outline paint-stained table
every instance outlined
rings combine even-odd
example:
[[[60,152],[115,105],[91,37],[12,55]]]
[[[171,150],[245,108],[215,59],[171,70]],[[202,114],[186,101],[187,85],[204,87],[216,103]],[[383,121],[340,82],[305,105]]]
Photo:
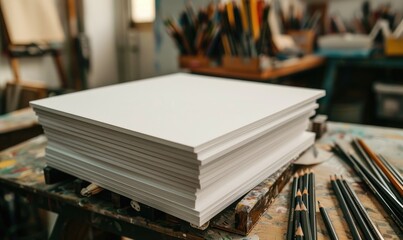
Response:
[[[0,116],[0,151],[34,137],[44,133],[43,132],[42,128],[38,123],[38,119],[34,112],[31,108],[26,108],[9,113]]]
[[[64,218],[78,218],[104,230],[130,237],[138,237],[135,239],[162,239],[162,234],[166,240],[171,238],[188,239],[284,239],[287,226],[289,195],[289,185],[286,186],[269,208],[263,215],[256,226],[247,237],[229,233],[210,227],[204,231],[195,229],[183,221],[149,220],[136,215],[135,211],[130,207],[114,208],[110,202],[94,197],[87,198],[76,195],[74,189],[74,182],[70,180],[50,185],[45,184],[42,170],[45,166],[44,153],[46,139],[43,135],[28,142],[6,150],[0,153],[0,186],[27,197],[31,202],[39,207],[50,210],[59,214],[52,237],[58,240],[58,235],[62,230]],[[327,209],[341,239],[351,239],[348,228],[333,192],[330,188],[329,175],[334,174],[342,174],[353,187],[371,217],[377,225],[385,239],[403,239],[402,235],[374,197],[346,163],[334,156],[323,163],[313,166],[316,176],[316,197]],[[329,123],[328,133],[315,143],[317,148],[328,149],[330,143],[336,140],[347,140],[352,136],[357,136],[362,138],[377,152],[382,154],[402,172],[403,168],[403,130],[338,123]],[[327,239],[325,228],[317,208],[318,230],[318,240]]]

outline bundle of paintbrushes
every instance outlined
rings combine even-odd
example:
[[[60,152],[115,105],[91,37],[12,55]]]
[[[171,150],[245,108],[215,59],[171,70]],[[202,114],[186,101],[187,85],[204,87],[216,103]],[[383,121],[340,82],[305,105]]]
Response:
[[[401,231],[403,231],[403,180],[398,170],[394,167],[381,155],[377,154],[361,139],[354,139],[351,143],[356,153],[352,153],[344,149],[340,144],[336,143],[332,150],[353,167],[357,174],[367,185],[379,202],[393,219]]]
[[[185,10],[179,15],[179,24],[172,18],[166,19],[164,22],[168,33],[174,40],[179,50],[181,55],[197,55],[212,56],[221,52],[220,38],[221,28],[217,22],[216,17],[217,13],[214,5],[211,3],[205,8],[200,9],[198,13],[196,14],[193,7],[189,2],[186,6]]]
[[[367,240],[375,239],[379,240],[383,238],[378,229],[374,223],[370,218],[366,210],[353,190],[347,182],[343,177],[339,178],[335,175],[330,177],[332,189],[334,191],[340,206],[343,213],[344,218],[347,223],[351,234],[354,240],[366,239]],[[329,235],[333,236],[334,232]],[[332,231],[328,229],[329,233]]]
[[[279,18],[282,27],[284,32],[286,33],[290,31],[297,30],[316,30],[319,26],[322,15],[322,11],[314,11],[311,15],[307,10],[306,4],[303,3],[303,1],[284,1],[278,0],[274,2],[276,14]]]
[[[294,175],[290,198],[290,206],[288,228],[287,235],[287,239],[291,240],[295,238],[297,239],[302,236],[304,236],[304,239],[317,239],[316,222],[316,218],[315,214],[316,210],[315,191],[315,176],[312,170],[307,170],[298,174]]]
[[[165,25],[169,34],[172,36],[182,55],[202,55],[210,57],[225,55],[229,56],[252,57],[256,57],[262,54],[266,55],[273,56],[277,53],[277,49],[272,39],[270,27],[268,22],[270,6],[265,0],[243,0],[238,3],[229,0],[226,4],[219,4],[217,7],[211,4],[205,9],[200,9],[197,15],[191,5],[187,5],[185,11],[181,13],[178,24],[172,18],[165,20]]]
[[[262,54],[270,56],[274,56],[278,51],[272,39],[271,31],[268,20],[270,9],[270,5],[262,0],[242,0],[239,5],[234,2],[228,2],[225,6],[220,6],[218,10],[220,18],[220,24],[222,27],[222,34],[221,39],[225,55],[229,56],[252,57],[256,57]]]

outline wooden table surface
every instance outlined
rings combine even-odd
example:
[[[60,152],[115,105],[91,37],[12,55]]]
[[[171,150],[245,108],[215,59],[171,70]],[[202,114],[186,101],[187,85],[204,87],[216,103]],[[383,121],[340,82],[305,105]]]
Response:
[[[44,184],[43,172],[40,170],[45,166],[44,149],[47,140],[43,136],[36,139],[28,145],[23,145],[1,152],[0,157],[0,185],[29,197],[29,199],[43,208],[58,212],[63,209],[74,208],[82,211],[83,215],[89,212],[88,221],[95,225],[104,222],[103,228],[113,232],[128,236],[135,236],[134,227],[139,227],[173,237],[185,239],[268,239],[273,240],[285,238],[288,216],[289,194],[289,186],[286,186],[266,212],[262,216],[258,223],[249,235],[245,237],[229,233],[209,227],[204,231],[194,229],[184,222],[170,223],[163,221],[150,221],[136,215],[134,211],[129,208],[119,209],[114,209],[111,204],[93,197],[87,198],[76,195],[72,189],[71,183],[66,182],[50,185]],[[334,224],[340,239],[351,239],[346,223],[342,217],[342,213],[334,194],[330,187],[329,175],[333,174],[342,175],[353,187],[371,217],[377,225],[385,239],[403,239],[403,235],[396,227],[393,222],[365,186],[346,163],[334,156],[326,162],[313,166],[316,176],[316,197],[326,208]],[[327,149],[329,144],[336,140],[345,140],[355,136],[363,138],[371,148],[383,155],[402,172],[403,168],[403,129],[393,129],[338,123],[329,123],[328,133],[315,143],[318,148]],[[325,228],[317,208],[318,232],[318,240],[327,239]]]
[[[282,77],[304,71],[321,66],[325,63],[326,59],[325,57],[313,55],[308,55],[298,59],[293,60],[281,66],[263,71],[259,72],[252,72],[238,71],[228,70],[222,67],[204,67],[190,68],[191,73],[222,77],[231,78],[259,81],[268,81],[275,78]]]

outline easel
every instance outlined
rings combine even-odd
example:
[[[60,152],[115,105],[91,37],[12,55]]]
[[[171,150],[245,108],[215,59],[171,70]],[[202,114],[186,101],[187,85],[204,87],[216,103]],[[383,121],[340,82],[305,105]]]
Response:
[[[36,44],[34,44],[23,46],[16,46],[10,44],[7,50],[11,68],[13,75],[15,83],[21,83],[21,78],[19,72],[19,62],[18,58],[23,57],[41,57],[48,54],[51,54],[55,64],[61,83],[61,88],[67,88],[68,84],[67,79],[62,62],[60,49],[52,48],[46,45],[41,46]]]
[[[68,87],[67,80],[62,63],[60,50],[56,49],[42,49],[35,45],[23,46],[18,46],[18,47],[10,45],[7,50],[11,69],[13,76],[13,80],[7,82],[5,91],[6,95],[6,112],[13,111],[24,107],[28,107],[28,101],[36,99],[47,97],[47,88],[45,83],[37,83],[25,81],[22,81],[20,74],[20,67],[19,58],[24,57],[42,57],[48,54],[52,56],[54,62],[60,79],[60,88],[65,89]],[[17,47],[18,51],[14,51]]]
[[[48,32],[53,32],[48,36],[41,36],[41,30],[46,29],[48,26],[40,26],[41,22],[34,22],[35,26],[27,26],[30,24],[28,16],[31,8],[23,6],[22,7],[7,0],[1,0],[0,9],[1,22],[4,34],[4,48],[9,61],[13,79],[7,83],[5,92],[6,98],[6,102],[5,111],[9,112],[23,107],[27,107],[29,101],[47,96],[47,89],[46,85],[41,83],[23,82],[21,78],[19,58],[26,57],[42,57],[50,54],[54,61],[60,80],[60,86],[63,90],[69,86],[62,62],[60,48],[55,47],[52,43],[61,43],[64,39],[64,37],[60,22],[57,18],[57,13],[55,8],[48,0],[40,0],[32,4],[37,4],[41,7],[34,8],[36,16],[46,11],[42,18],[42,23],[48,21],[55,21],[58,23],[52,25]]]

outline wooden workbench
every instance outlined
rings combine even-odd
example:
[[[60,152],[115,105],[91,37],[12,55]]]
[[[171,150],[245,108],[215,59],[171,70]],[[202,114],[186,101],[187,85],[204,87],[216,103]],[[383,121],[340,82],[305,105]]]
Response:
[[[197,67],[189,69],[191,73],[221,77],[232,78],[249,80],[260,81],[269,81],[273,79],[290,75],[300,72],[315,68],[321,66],[325,63],[326,59],[325,57],[313,55],[308,55],[298,59],[294,59],[283,65],[259,72],[255,72],[235,71],[226,69],[222,67]]]
[[[42,136],[27,144],[3,151],[0,155],[0,186],[25,196],[35,205],[58,213],[60,222],[65,218],[77,218],[107,231],[135,238],[140,235],[140,239],[162,239],[161,235],[183,239],[271,239],[285,239],[287,225],[289,198],[289,185],[282,191],[271,206],[263,215],[251,233],[246,237],[228,233],[211,227],[204,231],[193,229],[189,224],[179,220],[175,221],[156,220],[152,221],[136,215],[135,211],[129,207],[118,209],[114,208],[110,202],[94,197],[87,198],[75,195],[73,181],[66,181],[51,185],[45,185],[42,170],[45,165],[44,154],[44,148],[46,144],[46,138]],[[403,239],[403,235],[395,226],[393,222],[373,196],[355,175],[353,170],[335,156],[327,161],[313,167],[316,174],[316,197],[327,209],[341,239],[351,239],[341,212],[334,194],[330,188],[329,174],[342,174],[346,180],[350,182],[371,217],[378,226],[385,239]],[[352,136],[362,137],[375,151],[382,154],[403,172],[403,130],[337,123],[329,123],[329,132],[316,143],[318,148],[328,149],[328,144],[336,140],[344,140]],[[317,209],[318,229],[318,240],[327,239],[324,224]],[[58,240],[58,232],[54,232],[52,237]],[[56,224],[56,230],[61,230],[61,224]]]

